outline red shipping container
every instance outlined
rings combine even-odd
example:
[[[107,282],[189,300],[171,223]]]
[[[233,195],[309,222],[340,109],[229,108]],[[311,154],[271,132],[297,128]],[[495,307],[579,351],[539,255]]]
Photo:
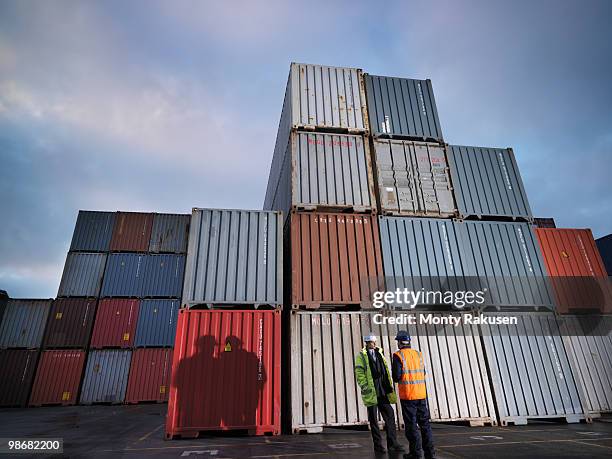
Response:
[[[542,252],[545,265],[553,286],[558,313],[565,313],[590,312],[594,311],[606,313],[612,312],[612,290],[608,276],[590,229],[580,229],[536,228],[535,230]]]
[[[82,377],[86,354],[85,350],[54,350],[43,352],[39,363],[33,388],[29,404],[31,406],[54,405],[58,404],[63,405],[74,405],[77,403],[78,391]]]
[[[136,331],[139,306],[139,300],[131,299],[102,299],[99,304],[90,346],[92,348],[132,348]]]
[[[94,321],[96,309],[96,300],[83,298],[64,298],[54,300],[47,324],[43,341],[43,347],[49,349],[74,348],[85,348],[88,346]]]
[[[280,434],[280,399],[281,317],[279,310],[188,310],[182,309],[179,314],[174,352],[166,428],[166,438],[187,437],[196,438],[200,431],[217,430],[245,430],[254,435]]]
[[[172,361],[172,349],[146,348],[148,349],[137,349],[133,352],[126,395],[126,403],[135,403],[147,401],[166,402],[168,398]]]
[[[150,213],[118,212],[115,221],[110,247],[110,251],[147,252],[149,248],[154,214]]]
[[[38,350],[0,350],[0,407],[21,407],[26,406],[35,373],[38,354]]]
[[[371,295],[374,291],[381,289],[384,283],[378,223],[377,219],[367,215],[308,213],[293,213],[291,217],[291,300],[293,308],[317,308],[323,305],[351,304],[359,305],[363,308],[372,308]]]

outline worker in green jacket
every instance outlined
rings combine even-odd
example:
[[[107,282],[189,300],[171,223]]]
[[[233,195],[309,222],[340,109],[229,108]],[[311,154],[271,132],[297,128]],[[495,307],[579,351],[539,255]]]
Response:
[[[378,423],[378,414],[379,410],[385,424],[387,436],[387,447],[389,451],[401,452],[405,449],[397,442],[395,416],[391,404],[396,403],[397,399],[388,365],[377,345],[377,339],[375,335],[369,334],[364,337],[365,346],[357,355],[355,359],[355,376],[361,391],[363,402],[367,408],[369,422],[375,451],[381,453],[387,452],[382,443],[382,438]]]

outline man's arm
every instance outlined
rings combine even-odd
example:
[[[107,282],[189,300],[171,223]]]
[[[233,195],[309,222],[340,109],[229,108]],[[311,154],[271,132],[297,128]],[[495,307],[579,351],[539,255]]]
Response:
[[[357,383],[363,391],[367,386],[367,380],[365,364],[364,360],[361,353],[358,353],[355,359],[355,364],[354,369]]]
[[[402,363],[400,359],[397,355],[393,354],[392,365],[392,373],[393,381],[396,383],[400,381],[401,380],[402,370]]]

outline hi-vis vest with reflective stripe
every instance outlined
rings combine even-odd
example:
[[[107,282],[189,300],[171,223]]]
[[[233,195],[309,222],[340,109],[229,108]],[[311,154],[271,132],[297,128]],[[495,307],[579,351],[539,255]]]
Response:
[[[408,348],[397,350],[394,355],[397,355],[402,363],[402,373],[401,378],[398,383],[399,395],[400,399],[405,400],[418,400],[426,398],[425,371],[421,352]]]

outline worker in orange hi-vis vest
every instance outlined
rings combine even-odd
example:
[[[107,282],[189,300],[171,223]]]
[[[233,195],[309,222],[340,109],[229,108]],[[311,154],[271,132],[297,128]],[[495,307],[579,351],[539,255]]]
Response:
[[[405,435],[409,442],[409,453],[403,457],[408,458],[420,458],[423,452],[426,459],[435,458],[433,439],[430,423],[430,416],[427,399],[425,379],[425,369],[421,352],[411,349],[411,338],[407,331],[399,331],[395,339],[398,343],[399,350],[393,354],[392,369],[393,380],[398,384],[398,390],[405,427]]]

